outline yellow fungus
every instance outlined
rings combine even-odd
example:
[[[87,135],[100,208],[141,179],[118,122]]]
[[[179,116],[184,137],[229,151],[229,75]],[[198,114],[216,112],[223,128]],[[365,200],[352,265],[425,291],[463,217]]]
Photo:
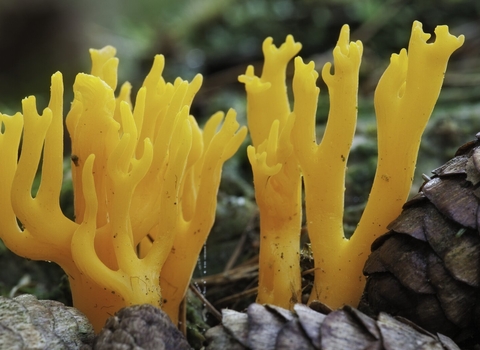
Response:
[[[91,50],[92,74],[78,74],[74,86],[74,99],[65,121],[72,141],[72,174],[74,190],[75,222],[66,218],[60,209],[59,198],[63,177],[63,87],[61,73],[52,76],[50,103],[41,116],[37,113],[34,96],[23,100],[23,112],[11,116],[0,114],[0,122],[3,126],[0,136],[0,156],[3,161],[0,185],[0,237],[9,248],[20,256],[57,262],[68,275],[75,306],[87,315],[98,332],[108,317],[124,306],[146,303],[161,306],[162,302],[172,321],[177,322],[179,305],[185,294],[199,253],[213,224],[216,205],[216,198],[223,163],[236,152],[246,135],[246,127],[239,128],[234,110],[212,116],[203,131],[189,113],[192,101],[203,80],[199,74],[190,83],[179,78],[172,84],[161,78],[165,59],[160,55],[156,57],[151,71],[137,94],[134,107],[130,99],[131,84],[123,84],[117,99],[114,92],[117,84],[118,59],[112,46],[99,50]],[[40,188],[32,197],[32,183],[39,167],[42,158]]]
[[[253,143],[248,152],[254,175],[256,197],[260,212],[261,232],[259,294],[258,301],[276,303],[282,306],[288,306],[287,300],[297,295],[298,276],[294,273],[284,277],[290,281],[276,281],[272,268],[278,265],[298,266],[298,256],[300,223],[289,221],[293,213],[300,219],[301,209],[298,197],[302,177],[305,191],[306,221],[315,262],[315,278],[309,302],[318,300],[335,309],[345,304],[358,305],[365,281],[362,270],[374,238],[386,232],[386,227],[400,212],[409,192],[421,136],[438,97],[449,57],[464,42],[464,37],[449,35],[447,26],[437,26],[435,43],[426,43],[430,35],[423,33],[420,22],[414,22],[408,52],[403,49],[399,55],[394,55],[376,90],[375,105],[378,121],[379,159],[375,179],[366,208],[358,227],[350,240],[344,238],[343,220],[346,166],[355,131],[357,114],[358,75],[363,48],[361,42],[349,42],[349,26],[342,28],[334,53],[334,74],[330,62],[323,67],[322,76],[328,88],[330,103],[330,109],[325,133],[318,145],[315,129],[316,110],[319,90],[316,86],[318,75],[312,62],[305,65],[300,57],[295,58],[295,71],[293,79],[294,109],[290,112],[286,95],[285,72],[287,62],[297,53],[300,47],[290,35],[278,50],[268,38],[264,43],[265,62],[261,78],[254,76],[252,67],[238,79],[246,84],[248,108],[248,121]],[[270,57],[273,52],[282,52],[281,60]],[[286,54],[286,47],[296,49]],[[288,262],[280,260],[286,257],[291,258]],[[262,260],[263,254],[272,256]],[[281,246],[281,255],[276,250]]]

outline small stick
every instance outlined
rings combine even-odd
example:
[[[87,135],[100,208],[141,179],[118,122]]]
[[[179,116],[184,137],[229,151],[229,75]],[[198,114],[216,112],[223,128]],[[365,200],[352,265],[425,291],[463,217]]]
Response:
[[[222,314],[212,305],[198,289],[193,283],[190,283],[190,289],[196,296],[200,298],[205,305],[209,311],[217,320],[221,322],[222,320]]]

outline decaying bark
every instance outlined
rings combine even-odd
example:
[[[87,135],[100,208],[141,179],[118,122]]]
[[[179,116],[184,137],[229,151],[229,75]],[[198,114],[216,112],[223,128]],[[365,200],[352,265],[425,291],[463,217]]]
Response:
[[[89,349],[94,336],[93,328],[85,316],[73,307],[68,307],[59,302],[47,300],[39,300],[32,295],[25,294],[12,298],[0,297],[0,349],[52,349]]]
[[[374,313],[384,311],[390,314],[406,317],[429,331],[442,333],[451,337],[460,344],[471,346],[480,342],[480,219],[479,212],[480,184],[480,132],[476,140],[468,143],[460,148],[453,159],[433,171],[434,175],[423,184],[418,195],[404,205],[403,213],[388,226],[389,232],[377,239],[372,246],[372,253],[366,263],[364,270],[367,280],[364,297],[359,308],[364,311]]]
[[[0,349],[59,350],[87,350],[91,349],[110,350],[131,350],[160,350],[164,349],[173,350],[184,350],[191,349],[186,339],[163,311],[151,305],[138,305],[121,309],[113,316],[109,318],[101,332],[95,337],[93,328],[86,317],[75,308],[66,306],[59,302],[47,300],[38,300],[32,295],[25,294],[14,298],[0,297]]]

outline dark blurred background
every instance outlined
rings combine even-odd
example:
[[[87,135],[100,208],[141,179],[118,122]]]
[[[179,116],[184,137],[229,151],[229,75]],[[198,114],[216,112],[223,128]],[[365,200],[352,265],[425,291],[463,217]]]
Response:
[[[388,64],[390,55],[407,46],[413,20],[422,21],[425,32],[432,33],[436,25],[447,24],[454,35],[465,34],[465,44],[451,58],[440,98],[423,139],[416,178],[412,192],[416,192],[422,181],[421,174],[428,173],[452,157],[457,147],[474,138],[480,127],[480,2],[475,0],[427,0],[423,1],[379,0],[352,1],[342,0],[140,0],[67,1],[63,0],[1,0],[0,5],[0,112],[11,114],[20,109],[20,100],[29,95],[37,95],[39,110],[47,105],[50,77],[58,69],[64,74],[66,108],[72,98],[71,88],[76,73],[90,71],[89,48],[100,48],[106,45],[115,45],[120,60],[119,85],[127,79],[138,89],[156,54],[161,53],[166,56],[165,78],[170,81],[179,76],[189,80],[197,73],[204,74],[204,85],[195,101],[193,113],[201,122],[217,110],[237,109],[241,123],[245,123],[245,95],[243,85],[237,82],[237,76],[245,72],[247,65],[254,64],[259,75],[262,62],[261,44],[267,36],[272,36],[277,45],[282,43],[287,34],[293,34],[295,39],[304,45],[300,54],[305,61],[314,60],[319,70],[330,57],[341,27],[345,23],[350,25],[352,40],[362,40],[364,47],[360,81],[358,130],[350,158],[346,198],[345,226],[348,233],[352,231],[368,195],[376,164],[376,131],[373,104],[373,93],[379,78]],[[218,219],[210,240],[207,274],[219,272],[257,254],[255,210],[249,165],[242,150],[226,170],[219,199]],[[322,88],[317,119],[320,136],[328,111],[328,93]],[[0,276],[0,290],[6,293],[18,282],[23,272]],[[232,252],[242,253],[237,261],[232,261]],[[251,283],[242,287],[234,286],[235,291],[255,285]],[[245,248],[238,249],[240,238]],[[201,268],[196,276],[205,273]]]
[[[369,99],[380,76],[387,64],[390,54],[407,46],[412,22],[416,20],[422,21],[425,32],[432,32],[437,24],[448,24],[453,35],[466,34],[467,44],[452,57],[443,100],[467,102],[475,102],[480,94],[478,70],[480,45],[479,30],[480,4],[472,0],[428,0],[424,1],[376,0],[358,1],[324,0],[192,0],[129,1],[125,0],[83,1],[43,0],[1,0],[0,8],[0,104],[8,109],[18,109],[20,99],[28,95],[47,96],[50,75],[59,69],[65,75],[67,91],[76,73],[90,70],[88,49],[112,45],[117,48],[120,61],[119,81],[129,80],[138,85],[150,67],[154,54],[161,53],[167,57],[166,77],[172,79],[179,75],[189,80],[195,73],[203,73],[206,79],[201,103],[208,113],[217,107],[204,107],[212,104],[211,98],[223,108],[231,106],[228,93],[243,90],[243,86],[237,83],[237,75],[243,73],[247,64],[261,64],[261,42],[270,35],[279,45],[289,33],[304,45],[301,54],[306,59],[313,59],[321,63],[329,59],[331,48],[335,45],[341,26],[346,23],[350,25],[352,40],[362,40],[365,48],[362,69],[361,96]],[[449,91],[452,86],[456,92]]]

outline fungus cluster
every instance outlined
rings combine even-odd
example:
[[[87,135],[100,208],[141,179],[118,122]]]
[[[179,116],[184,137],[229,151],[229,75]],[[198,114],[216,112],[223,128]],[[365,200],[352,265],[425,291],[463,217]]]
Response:
[[[69,219],[60,211],[59,198],[63,177],[63,86],[61,73],[52,75],[50,103],[41,115],[37,111],[34,96],[22,100],[23,112],[11,116],[0,114],[3,130],[0,134],[0,157],[2,161],[0,188],[0,237],[14,253],[31,259],[53,261],[59,264],[68,275],[75,306],[87,315],[98,332],[106,319],[124,306],[147,303],[162,307],[175,323],[178,318],[178,309],[187,289],[199,253],[214,222],[217,192],[223,163],[235,153],[246,136],[246,127],[239,128],[234,110],[213,115],[202,130],[188,110],[203,80],[199,74],[190,83],[179,78],[172,84],[163,80],[164,57],[156,55],[153,67],[136,95],[135,106],[130,100],[131,84],[125,83],[115,98],[118,60],[112,46],[100,50],[91,50],[92,74],[79,74],[74,84],[74,100],[66,118],[66,123],[72,142],[72,174],[74,189],[75,222]],[[33,181],[40,167],[41,181],[37,193],[32,193]]]
[[[106,318],[124,306],[147,303],[162,307],[175,323],[178,319],[178,309],[187,287],[200,250],[213,224],[222,164],[235,153],[246,136],[246,127],[239,127],[233,110],[213,115],[202,130],[190,114],[190,105],[203,80],[199,74],[190,83],[179,78],[172,84],[161,78],[165,60],[159,54],[132,104],[130,96],[131,86],[125,82],[116,98],[118,60],[112,46],[92,51],[92,74],[78,74],[74,86],[74,99],[65,121],[72,141],[72,175],[74,187],[75,221],[66,218],[58,204],[63,178],[63,86],[61,73],[52,75],[51,100],[42,114],[38,114],[34,96],[22,100],[23,112],[10,116],[0,113],[0,238],[16,254],[32,259],[54,261],[64,269],[69,278],[75,306],[87,315],[98,331]],[[268,38],[263,45],[265,63],[261,77],[255,76],[252,66],[239,79],[247,87],[248,119],[253,145],[247,149],[253,171],[256,197],[260,213],[261,239],[258,302],[290,308],[301,299],[299,236],[302,222],[302,184],[304,188],[307,224],[315,261],[315,279],[310,301],[319,300],[334,308],[347,304],[357,305],[365,282],[362,270],[372,242],[400,212],[409,192],[421,136],[438,97],[449,57],[463,43],[464,37],[450,35],[446,26],[437,26],[435,42],[430,43],[419,22],[414,22],[408,50],[394,56],[376,88],[375,103],[378,125],[378,166],[368,203],[356,231],[350,240],[344,238],[343,223],[345,172],[356,126],[359,69],[363,50],[361,42],[349,42],[349,26],[343,26],[334,52],[334,73],[329,62],[323,67],[322,76],[329,90],[330,110],[325,133],[318,144],[314,127],[319,89],[316,85],[318,75],[312,62],[306,64],[296,56],[293,85],[294,106],[290,107],[285,84],[287,64],[302,48],[291,36],[277,49]],[[32,189],[37,171],[42,179],[37,192]]]
[[[251,66],[239,79],[246,87],[248,107],[248,124],[254,144],[247,151],[253,169],[256,199],[259,207],[261,232],[258,303],[270,303],[290,309],[299,300],[301,285],[299,266],[299,243],[302,213],[301,185],[303,181],[306,212],[306,221],[315,263],[314,284],[309,301],[319,300],[332,308],[358,304],[365,282],[362,270],[374,239],[384,233],[388,224],[398,216],[408,196],[413,177],[421,136],[439,95],[449,57],[464,41],[463,35],[458,37],[449,34],[447,26],[437,26],[435,42],[427,43],[430,35],[423,32],[421,22],[413,22],[409,48],[391,56],[390,64],[379,81],[374,98],[378,129],[378,162],[374,181],[364,213],[351,239],[345,239],[343,224],[345,177],[347,162],[356,127],[357,113],[358,76],[363,47],[361,41],[349,42],[349,26],[342,27],[337,45],[333,51],[334,64],[328,63],[322,68],[322,77],[328,88],[330,107],[325,133],[318,144],[315,129],[316,112],[319,89],[316,85],[318,75],[312,62],[305,64],[300,57],[295,57],[292,87],[294,100],[292,109],[289,105],[285,81],[287,64],[302,48],[290,35],[279,48],[273,46],[271,38],[266,39],[263,45],[265,61],[261,77],[255,76]]]

